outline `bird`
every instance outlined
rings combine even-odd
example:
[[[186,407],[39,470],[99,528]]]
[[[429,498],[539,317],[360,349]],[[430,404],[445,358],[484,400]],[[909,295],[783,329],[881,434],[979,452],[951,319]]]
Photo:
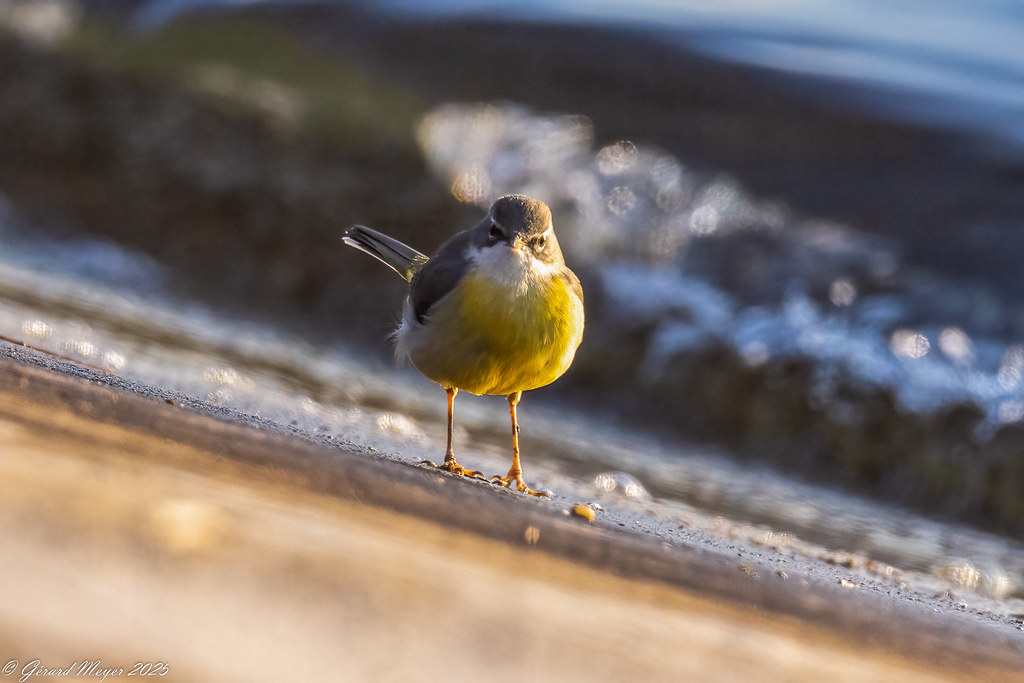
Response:
[[[512,465],[505,476],[495,475],[490,482],[536,496],[548,495],[530,489],[525,482],[520,457],[517,407],[524,392],[551,384],[569,370],[583,337],[584,315],[583,291],[578,277],[567,267],[553,228],[551,209],[543,202],[520,194],[498,197],[481,222],[450,237],[429,257],[397,240],[365,226],[353,224],[342,236],[344,243],[369,254],[394,270],[410,284],[399,324],[393,335],[398,362],[408,361],[425,376],[447,392],[447,445],[442,465],[429,465],[455,474],[482,479],[481,472],[467,469],[458,464],[453,451],[454,400],[460,390],[477,395],[505,395],[512,424]]]

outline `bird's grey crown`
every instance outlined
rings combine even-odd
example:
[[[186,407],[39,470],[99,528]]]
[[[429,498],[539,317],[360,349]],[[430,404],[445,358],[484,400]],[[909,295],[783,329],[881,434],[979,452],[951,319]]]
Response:
[[[552,227],[552,218],[550,210],[546,204],[538,200],[522,195],[508,195],[500,198],[494,202],[489,213],[490,217],[495,224],[504,231],[507,236],[519,235],[527,237],[543,233]]]

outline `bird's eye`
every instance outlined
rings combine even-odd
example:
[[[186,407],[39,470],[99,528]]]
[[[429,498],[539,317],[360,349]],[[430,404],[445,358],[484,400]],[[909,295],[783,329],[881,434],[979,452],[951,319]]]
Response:
[[[489,240],[491,244],[495,243],[503,239],[504,237],[502,230],[495,224],[492,224],[489,231]]]
[[[542,250],[546,246],[547,240],[545,236],[539,236],[533,240],[533,245],[534,249],[538,250]]]

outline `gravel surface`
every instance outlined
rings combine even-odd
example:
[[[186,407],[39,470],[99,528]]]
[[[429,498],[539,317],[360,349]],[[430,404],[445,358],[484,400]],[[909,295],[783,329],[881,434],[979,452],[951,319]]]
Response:
[[[759,611],[792,616],[862,646],[878,647],[966,674],[987,666],[986,675],[1024,675],[1024,627],[1020,618],[972,608],[948,591],[924,594],[908,586],[892,568],[850,556],[808,556],[783,544],[776,546],[734,534],[687,528],[669,528],[641,514],[600,511],[591,522],[573,508],[577,501],[561,499],[537,500],[478,482],[461,479],[381,455],[370,446],[316,434],[210,404],[191,396],[144,385],[13,344],[0,343],[0,388],[29,402],[56,406],[96,422],[145,431],[166,440],[218,453],[230,460],[279,472],[311,491],[399,513],[521,547],[533,546],[550,554],[628,579],[660,582]]]

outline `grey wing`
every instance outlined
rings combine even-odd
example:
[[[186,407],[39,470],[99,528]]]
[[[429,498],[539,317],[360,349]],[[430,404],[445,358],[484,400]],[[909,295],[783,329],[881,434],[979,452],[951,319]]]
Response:
[[[584,300],[582,287],[580,281],[573,271],[566,267],[563,273],[563,277],[567,280],[570,288],[579,299],[582,304]]]
[[[474,230],[468,230],[457,234],[444,243],[438,250],[416,274],[411,283],[410,298],[414,314],[419,323],[424,323],[431,307],[453,289],[464,274],[469,265],[468,249],[473,241]]]

